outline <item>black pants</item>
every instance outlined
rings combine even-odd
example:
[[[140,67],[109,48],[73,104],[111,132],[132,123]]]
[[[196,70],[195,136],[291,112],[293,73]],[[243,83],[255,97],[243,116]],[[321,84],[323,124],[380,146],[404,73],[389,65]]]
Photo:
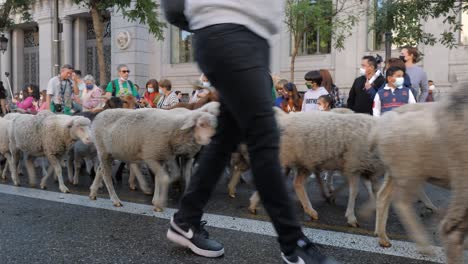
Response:
[[[303,236],[299,222],[294,213],[292,203],[287,193],[285,180],[279,162],[279,133],[274,115],[271,92],[272,86],[272,80],[269,74],[269,43],[243,26],[231,24],[221,24],[201,29],[195,33],[195,57],[200,67],[220,94],[221,107],[216,135],[212,138],[212,142],[201,153],[198,169],[192,177],[188,188],[181,201],[180,210],[175,216],[177,221],[198,225],[202,217],[203,209],[206,204],[234,150],[241,141],[245,141],[248,147],[255,184],[265,208],[271,219],[279,237],[279,241],[283,252],[291,252],[295,246],[296,241]]]

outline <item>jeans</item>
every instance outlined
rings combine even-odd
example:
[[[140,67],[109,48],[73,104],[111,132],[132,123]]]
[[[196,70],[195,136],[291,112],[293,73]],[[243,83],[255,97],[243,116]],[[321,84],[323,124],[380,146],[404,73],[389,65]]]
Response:
[[[255,184],[263,204],[278,234],[278,238],[282,251],[288,253],[294,250],[297,240],[303,236],[299,222],[294,212],[294,207],[286,189],[286,182],[279,161],[279,132],[273,111],[271,94],[272,80],[269,73],[269,45],[267,41],[243,26],[232,24],[219,24],[196,31],[194,37],[195,57],[201,69],[220,94],[220,100],[221,104],[217,130],[210,144],[203,149],[199,161],[199,167],[191,178],[186,192],[182,197],[179,211],[175,215],[175,220],[179,222],[199,226],[203,213],[203,208],[207,203],[225,167],[229,162],[231,154],[240,142],[245,142],[248,146],[252,170]]]

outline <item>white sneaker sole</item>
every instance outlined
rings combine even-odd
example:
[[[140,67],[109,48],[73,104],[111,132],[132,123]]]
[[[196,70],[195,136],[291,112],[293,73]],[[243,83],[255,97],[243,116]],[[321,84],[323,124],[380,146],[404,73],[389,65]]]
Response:
[[[206,250],[199,248],[192,243],[191,241],[180,235],[170,229],[169,229],[167,233],[167,238],[171,241],[177,244],[190,249],[193,252],[198,255],[209,258],[216,258],[221,256],[224,255],[224,249],[218,251],[214,251]]]

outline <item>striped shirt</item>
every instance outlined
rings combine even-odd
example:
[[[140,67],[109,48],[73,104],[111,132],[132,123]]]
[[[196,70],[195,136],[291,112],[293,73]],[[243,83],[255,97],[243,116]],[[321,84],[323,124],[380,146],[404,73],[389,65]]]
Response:
[[[157,108],[164,109],[169,109],[179,103],[179,100],[175,92],[172,92],[168,95],[162,95],[159,100],[157,104]]]

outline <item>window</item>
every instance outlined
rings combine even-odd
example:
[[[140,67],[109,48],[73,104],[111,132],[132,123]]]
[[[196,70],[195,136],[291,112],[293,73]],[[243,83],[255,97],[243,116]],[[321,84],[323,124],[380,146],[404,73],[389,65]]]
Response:
[[[311,28],[304,36],[301,46],[299,47],[298,54],[300,56],[306,55],[323,54],[327,54],[331,52],[331,36],[324,30],[317,29]]]
[[[372,8],[374,11],[369,12],[367,19],[368,32],[367,45],[368,50],[373,51],[379,50],[383,50],[385,48],[385,44],[384,40],[385,40],[384,32],[378,31],[372,28],[375,22],[377,16],[379,16],[383,11],[384,0],[369,0],[369,8]]]
[[[462,29],[460,39],[461,44],[464,45],[468,45],[468,10],[465,10],[461,15],[461,22],[463,26]]]
[[[193,41],[193,34],[189,32],[184,31],[172,25],[171,30],[171,63],[173,64],[194,62],[194,58],[192,45]]]

